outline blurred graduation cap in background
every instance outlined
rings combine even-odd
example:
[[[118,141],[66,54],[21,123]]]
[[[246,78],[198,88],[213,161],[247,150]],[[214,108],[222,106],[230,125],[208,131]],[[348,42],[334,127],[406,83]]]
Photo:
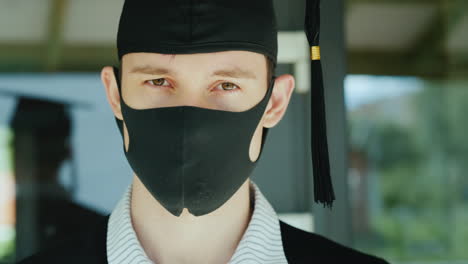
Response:
[[[69,108],[91,108],[91,105],[81,102],[64,99],[52,98],[42,95],[30,94],[23,92],[18,92],[5,89],[0,89],[0,97],[5,97],[16,98],[17,102],[13,116],[10,120],[10,125],[12,129],[18,130],[25,129],[41,131],[43,130],[52,133],[69,134],[71,129],[71,124],[69,114]]]
[[[46,136],[58,136],[69,137],[71,130],[71,122],[67,107],[70,105],[65,103],[36,98],[32,98],[23,95],[18,97],[16,108],[10,121],[10,127],[14,130],[25,130],[34,131],[39,134]]]
[[[42,95],[32,94],[24,92],[18,92],[0,88],[0,97],[17,98],[16,107],[14,107],[12,115],[9,121],[10,128],[14,131],[28,131],[36,133],[37,136],[58,137],[69,137],[72,129],[72,123],[69,111],[72,108],[78,108],[82,109],[91,108],[89,104],[86,103],[59,98],[53,98]]]

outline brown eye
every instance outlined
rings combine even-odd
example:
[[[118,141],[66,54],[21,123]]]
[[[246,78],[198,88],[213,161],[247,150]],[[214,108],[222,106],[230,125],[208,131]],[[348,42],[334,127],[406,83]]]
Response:
[[[157,86],[163,86],[166,82],[167,81],[163,78],[159,78],[159,79],[150,80],[150,82],[149,80],[150,84]]]
[[[234,90],[237,86],[235,84],[231,83],[222,83],[221,85],[222,89],[227,91]]]

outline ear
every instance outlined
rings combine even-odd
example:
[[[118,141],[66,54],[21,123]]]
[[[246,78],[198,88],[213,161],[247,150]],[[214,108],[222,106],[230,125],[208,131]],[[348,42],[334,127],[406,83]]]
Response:
[[[115,74],[113,68],[109,66],[107,66],[102,69],[101,74],[101,79],[105,89],[106,93],[107,99],[114,114],[118,119],[123,120],[121,109],[120,98],[120,96],[118,88]]]
[[[289,104],[291,96],[295,86],[295,80],[293,76],[289,74],[285,74],[280,76],[276,78],[274,86],[270,100],[263,118],[263,126],[267,128],[273,127],[277,125],[284,115]]]

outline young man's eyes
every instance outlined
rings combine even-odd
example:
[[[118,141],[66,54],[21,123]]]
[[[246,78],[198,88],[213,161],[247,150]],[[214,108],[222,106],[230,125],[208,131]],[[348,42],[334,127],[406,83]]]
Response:
[[[221,91],[230,92],[234,92],[240,89],[236,84],[229,82],[225,82],[218,84],[216,87],[217,90]],[[150,86],[161,87],[165,87],[170,86],[170,83],[164,78],[157,78],[159,79],[154,79],[146,81],[145,83],[149,84]]]
[[[150,84],[156,86],[166,86],[170,85],[168,81],[164,78],[158,78],[160,79],[155,79],[147,81]]]

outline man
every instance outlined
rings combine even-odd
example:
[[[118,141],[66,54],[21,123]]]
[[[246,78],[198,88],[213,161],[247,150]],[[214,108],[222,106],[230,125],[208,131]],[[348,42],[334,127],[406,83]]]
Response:
[[[272,0],[238,1],[213,0],[197,1],[126,0],[119,25],[118,42],[120,68],[104,67],[101,76],[108,99],[123,138],[123,151],[134,173],[133,182],[106,222],[96,227],[94,231],[25,263],[45,262],[50,263],[283,263],[387,263],[382,260],[347,248],[320,236],[297,229],[279,221],[275,211],[249,177],[260,157],[268,130],[278,124],[286,110],[295,85],[292,75],[273,76],[277,52],[277,33]]]
[[[72,155],[73,147],[70,142],[72,127],[72,121],[68,111],[71,103],[53,101],[12,93],[0,92],[0,96],[11,96],[18,97],[18,102],[10,122],[10,126],[14,136],[11,142],[14,155],[15,180],[17,185],[16,204],[16,225],[15,252],[16,258],[28,256],[37,251],[46,249],[88,226],[94,225],[105,217],[91,209],[73,202],[72,195],[72,190],[66,188],[59,182],[59,168],[67,160],[73,159]],[[33,223],[36,229],[23,228]],[[34,242],[31,241],[34,236]]]

